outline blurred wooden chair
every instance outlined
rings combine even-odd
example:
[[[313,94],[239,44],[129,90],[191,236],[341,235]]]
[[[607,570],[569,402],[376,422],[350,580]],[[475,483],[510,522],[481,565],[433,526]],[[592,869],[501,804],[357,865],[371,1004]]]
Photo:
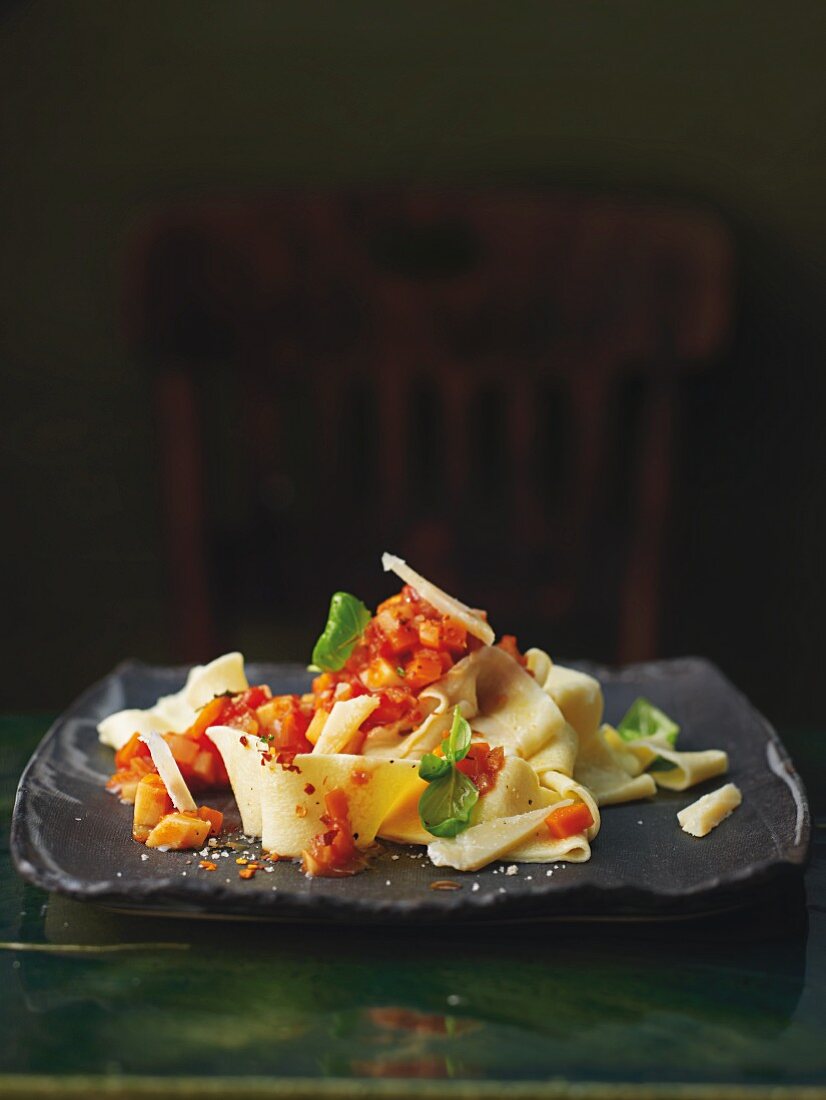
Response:
[[[357,194],[286,193],[260,200],[206,202],[163,211],[142,226],[131,254],[127,295],[131,340],[153,366],[173,612],[180,658],[205,657],[230,640],[218,625],[232,601],[300,615],[325,605],[329,586],[379,593],[377,551],[391,548],[463,598],[487,606],[501,630],[515,624],[547,624],[575,619],[609,622],[613,636],[599,655],[627,660],[655,655],[680,374],[704,367],[720,352],[730,325],[732,262],[730,238],[716,217],[690,209],[561,193],[394,191]],[[215,508],[216,465],[227,503]]]

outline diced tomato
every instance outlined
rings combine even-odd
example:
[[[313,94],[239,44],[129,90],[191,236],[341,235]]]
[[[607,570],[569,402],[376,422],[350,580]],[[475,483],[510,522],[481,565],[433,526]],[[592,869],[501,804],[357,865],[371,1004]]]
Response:
[[[365,857],[356,847],[349,818],[349,806],[346,792],[336,788],[325,795],[325,813],[321,819],[327,829],[312,840],[310,848],[302,853],[302,868],[306,874],[321,877],[340,877],[355,874],[365,867]]]
[[[513,635],[503,635],[496,644],[524,667],[527,663],[525,656],[519,650],[516,637]]]
[[[389,688],[378,693],[379,699],[379,705],[361,726],[362,730],[368,732],[378,726],[392,725],[403,721],[411,723],[411,728],[421,721],[420,713],[415,696],[405,687],[403,688]]]
[[[115,765],[117,770],[126,769],[134,757],[139,756],[149,758],[151,754],[148,747],[144,742],[140,740],[140,735],[136,732],[130,738],[115,754]]]
[[[310,752],[312,748],[305,735],[313,716],[313,703],[307,703],[298,695],[283,695],[267,700],[256,712],[260,725],[259,736],[266,740],[270,749],[275,752],[284,752],[293,754]]]
[[[471,779],[479,790],[481,796],[494,788],[499,773],[504,765],[505,759],[504,748],[498,747],[491,750],[488,744],[483,741],[472,744],[465,758],[456,765],[457,769],[461,771]]]
[[[409,610],[404,610],[398,604],[395,608],[381,610],[371,624],[372,632],[383,636],[378,640],[380,652],[388,658],[409,651],[417,645],[419,641],[418,631],[411,621],[412,617]],[[368,632],[368,643],[371,636]]]
[[[418,633],[420,645],[434,649],[442,649],[460,651],[465,648],[467,641],[467,632],[461,625],[449,619],[438,621],[427,619],[419,624]]]
[[[579,801],[552,811],[545,820],[552,838],[563,839],[584,832],[593,825],[593,818],[590,810],[584,802]]]
[[[198,743],[187,736],[183,734],[169,733],[165,738],[179,767],[183,770],[192,768],[201,751]]]
[[[200,819],[209,823],[209,835],[212,836],[220,833],[223,823],[223,813],[215,809],[206,806],[202,806],[197,809],[197,814]]]
[[[404,667],[404,680],[407,687],[414,692],[419,690],[441,678],[443,674],[442,662],[438,654],[428,649],[419,649]]]
[[[226,724],[224,718],[230,702],[230,696],[217,696],[202,707],[199,711],[193,724],[182,735],[194,740],[200,740],[209,726]]]

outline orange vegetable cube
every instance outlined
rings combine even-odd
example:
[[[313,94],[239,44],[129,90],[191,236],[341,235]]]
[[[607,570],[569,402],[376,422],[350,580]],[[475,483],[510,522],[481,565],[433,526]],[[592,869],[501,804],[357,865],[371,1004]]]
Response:
[[[198,810],[198,818],[209,823],[209,836],[216,835],[221,831],[223,821],[223,816],[222,812],[206,806],[201,806]]]
[[[199,752],[192,766],[192,776],[200,781],[202,785],[207,787],[214,786],[216,778],[215,756],[212,752],[204,750]]]
[[[203,845],[210,831],[210,823],[194,814],[176,811],[165,816],[152,830],[146,840],[146,846],[152,848],[163,847],[177,850],[198,848]]]
[[[409,689],[415,692],[441,678],[443,674],[443,666],[438,653],[428,649],[419,649],[405,668],[404,682]]]
[[[142,777],[137,785],[135,796],[132,835],[136,841],[144,842],[161,819],[172,811],[173,805],[159,774],[152,773]]]
[[[176,762],[183,768],[192,768],[201,750],[197,742],[183,734],[172,733],[166,735],[165,739],[169,745]]]
[[[217,696],[200,709],[194,723],[182,735],[193,740],[200,740],[207,729],[213,725],[221,725],[223,713],[227,709],[229,701],[226,696]]]
[[[142,756],[147,758],[151,755],[148,748],[140,739],[140,735],[136,732],[129,739],[115,754],[115,765],[117,770],[128,768],[133,758]]]
[[[561,807],[551,812],[546,819],[547,826],[552,837],[556,839],[564,839],[583,832],[593,825],[593,818],[590,810],[586,804],[580,801],[567,806]]]

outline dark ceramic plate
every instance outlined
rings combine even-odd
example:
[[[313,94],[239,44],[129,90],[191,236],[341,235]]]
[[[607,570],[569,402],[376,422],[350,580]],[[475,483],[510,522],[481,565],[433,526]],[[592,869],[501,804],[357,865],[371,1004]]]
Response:
[[[802,784],[774,730],[712,664],[700,659],[689,658],[612,670],[579,664],[600,677],[606,696],[606,719],[616,723],[636,696],[644,694],[682,724],[681,749],[723,748],[730,754],[730,777],[743,791],[743,804],[732,817],[702,840],[682,833],[675,818],[679,809],[722,782],[719,778],[685,793],[660,792],[655,800],[606,808],[590,862],[585,864],[519,865],[517,874],[507,876],[499,863],[471,875],[434,868],[419,849],[388,845],[367,873],[348,879],[306,879],[295,863],[280,863],[248,880],[240,880],[234,856],[219,858],[216,873],[198,869],[198,854],[150,851],[130,840],[131,811],[104,791],[104,782],[113,768],[111,751],[98,743],[95,726],[102,717],[125,707],[145,707],[183,684],[185,670],[125,663],[79,698],[46,734],[20,780],[12,829],[12,849],[17,868],[26,879],[44,889],[116,907],[190,915],[333,920],[384,921],[495,918],[669,918],[693,916],[743,904],[797,876],[806,862],[811,822]],[[306,690],[309,677],[302,666],[260,664],[248,668],[250,682],[267,682],[276,693]],[[231,826],[239,821],[231,795],[208,800],[226,811]],[[434,890],[432,884],[450,878],[462,889]]]

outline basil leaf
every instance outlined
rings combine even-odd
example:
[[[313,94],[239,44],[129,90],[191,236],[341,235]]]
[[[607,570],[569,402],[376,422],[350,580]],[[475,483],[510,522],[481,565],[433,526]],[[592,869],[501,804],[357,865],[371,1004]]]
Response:
[[[644,697],[639,697],[631,706],[617,728],[617,732],[622,739],[627,741],[658,736],[665,737],[671,746],[675,745],[680,728],[676,723]]]
[[[423,756],[420,762],[418,775],[425,781],[431,782],[439,778],[450,770],[452,765],[447,759],[441,758],[432,753],[428,753]]]
[[[453,766],[448,773],[430,783],[421,796],[419,802],[419,814],[422,825],[431,834],[438,837],[449,838],[455,837],[468,826],[471,813],[479,797],[479,792],[472,780]]]
[[[469,725],[457,705],[454,709],[453,723],[447,739],[442,743],[445,759],[454,764],[464,759],[470,748],[472,733]]]
[[[342,668],[372,617],[370,612],[364,604],[354,596],[345,592],[337,592],[332,596],[326,627],[313,648],[312,663],[325,671],[336,671]]]

